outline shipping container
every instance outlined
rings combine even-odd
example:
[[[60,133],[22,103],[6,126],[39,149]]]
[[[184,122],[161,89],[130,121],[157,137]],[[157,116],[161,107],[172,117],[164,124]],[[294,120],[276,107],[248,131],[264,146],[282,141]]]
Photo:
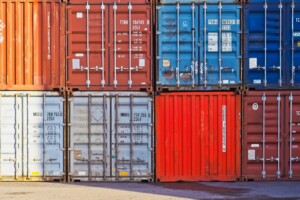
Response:
[[[0,90],[62,90],[65,85],[65,4],[60,3],[60,0],[17,0],[13,1],[9,0],[2,0],[0,3]]]
[[[241,163],[240,154],[240,122],[241,100],[240,96],[232,92],[197,92],[193,93],[189,92],[173,92],[171,93],[162,93],[155,97],[155,115],[156,131],[155,135],[156,141],[156,180],[161,182],[184,181],[234,181],[240,178]]]
[[[243,123],[242,146],[242,176],[244,180],[300,180],[300,102],[300,91],[252,91],[246,93],[243,98]]]
[[[70,125],[69,136],[69,180],[74,181],[120,181],[124,180],[129,181],[151,181],[153,177],[152,150],[153,137],[152,130],[153,123],[152,116],[152,97],[143,92],[110,92],[74,92],[69,98],[69,121]]]
[[[281,1],[277,0],[269,1],[253,1],[253,0],[245,4],[245,41],[244,76],[244,83],[246,87],[260,90],[275,89],[290,89],[299,88],[300,84],[300,69],[299,62],[300,36],[299,29],[300,31],[300,1]]]
[[[20,91],[12,92],[2,92],[0,94],[0,181],[48,181],[53,180],[57,181],[64,180],[65,175],[64,154],[65,150],[64,139],[64,97],[56,92],[35,92],[31,91],[25,92]]]
[[[71,91],[96,90],[98,91],[102,90],[109,91],[117,90],[148,91],[152,90],[152,8],[151,4],[126,3],[106,3],[90,4],[86,2],[79,4],[75,4],[79,1],[75,1],[67,6],[67,17],[68,25],[67,38],[68,42],[67,69],[67,89]]]
[[[159,91],[165,88],[169,90],[222,90],[226,89],[237,88],[241,85],[240,74],[240,12],[241,6],[237,4],[220,4],[194,4],[196,3],[169,5],[165,4],[157,6],[157,86]]]

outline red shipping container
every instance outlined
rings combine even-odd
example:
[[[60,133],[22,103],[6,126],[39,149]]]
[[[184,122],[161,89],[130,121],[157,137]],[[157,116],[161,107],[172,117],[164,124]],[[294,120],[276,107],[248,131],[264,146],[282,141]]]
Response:
[[[0,1],[0,90],[53,90],[62,89],[65,85],[65,5],[58,0],[8,0]]]
[[[232,92],[175,92],[171,93],[163,93],[155,97],[156,127],[156,180],[161,182],[180,181],[236,181],[240,176],[240,151],[240,122],[241,100],[240,96]]]
[[[300,180],[300,91],[252,91],[246,93],[243,98],[243,124],[242,147],[242,153],[243,157],[242,162],[242,177],[246,180]]]
[[[98,4],[71,4],[67,6],[68,14],[68,28],[67,35],[68,41],[67,72],[67,88],[74,91],[79,90],[152,90],[152,27],[151,23],[152,10],[151,4],[131,4],[122,2],[122,4],[107,4],[98,2]],[[79,1],[70,1],[74,3]]]

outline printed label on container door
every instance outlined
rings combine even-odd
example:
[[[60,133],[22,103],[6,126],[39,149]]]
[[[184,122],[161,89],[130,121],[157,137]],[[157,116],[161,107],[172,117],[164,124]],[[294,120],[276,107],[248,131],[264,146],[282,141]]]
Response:
[[[224,33],[222,33],[222,52],[232,52],[232,33],[228,32]]]
[[[209,34],[208,32],[208,52],[218,52],[218,33],[214,32],[210,32]]]
[[[255,150],[248,150],[248,160],[255,160]]]
[[[257,68],[257,58],[249,58],[249,69],[253,69]]]

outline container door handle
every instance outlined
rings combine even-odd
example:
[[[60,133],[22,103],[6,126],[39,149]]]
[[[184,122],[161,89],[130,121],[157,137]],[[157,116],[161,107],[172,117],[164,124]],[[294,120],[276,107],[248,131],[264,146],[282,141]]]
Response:
[[[179,72],[180,68],[180,3],[178,2],[176,7],[177,11],[177,64],[176,71],[177,87],[181,86],[180,85],[180,76]]]
[[[295,76],[295,72],[294,59],[294,34],[293,36],[294,32],[294,11],[295,7],[294,0],[292,2],[291,8],[292,10],[291,26],[292,32],[291,39],[292,37],[291,57],[292,66],[291,71],[292,69],[291,74],[291,85],[293,88],[295,80],[295,78],[294,80]]]
[[[280,121],[281,117],[281,96],[279,92],[277,99],[278,103],[278,129],[277,148],[278,153],[277,164],[277,178],[280,178],[280,173],[281,175],[280,168],[280,145],[281,141],[280,128],[281,128],[280,124],[281,120]]]
[[[265,161],[265,144],[266,140],[265,135],[266,134],[265,131],[266,124],[265,119],[265,112],[266,96],[264,92],[263,95],[262,99],[263,103],[263,137],[262,141],[263,145],[263,151],[262,149],[263,153],[262,151],[263,156],[262,161],[263,161],[262,172],[262,176],[264,180],[266,176]]]
[[[264,15],[265,19],[264,17],[265,24],[263,25],[265,25],[264,36],[264,68],[263,66],[264,72],[264,85],[266,88],[267,84],[267,8],[268,6],[266,1],[265,0],[264,8],[265,12]]]
[[[205,0],[203,8],[204,10],[204,62],[203,60],[204,68],[204,86],[206,89],[207,83],[207,21],[206,23],[207,17],[207,4]]]
[[[289,162],[290,166],[289,173],[289,178],[292,178],[293,175],[292,166],[293,159],[292,154],[293,136],[293,130],[292,132],[293,126],[293,120],[292,116],[293,110],[293,96],[291,92],[289,97],[290,107],[290,114],[289,129],[290,129],[289,132],[290,135],[289,142],[290,159]]]

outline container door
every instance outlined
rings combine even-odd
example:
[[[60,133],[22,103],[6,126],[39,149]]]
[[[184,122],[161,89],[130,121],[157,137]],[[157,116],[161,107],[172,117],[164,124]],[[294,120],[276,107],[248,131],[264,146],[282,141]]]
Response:
[[[0,177],[10,177],[14,179],[18,179],[18,177],[23,175],[23,161],[24,157],[22,155],[22,146],[23,142],[22,127],[19,125],[22,125],[22,115],[19,113],[22,108],[22,102],[20,98],[16,97],[0,97],[0,124],[1,122],[0,131]]]
[[[236,5],[225,5],[221,3],[213,5],[204,3],[201,7],[200,23],[201,45],[202,43],[201,54],[200,77],[201,83],[205,87],[208,85],[215,85],[219,86],[231,84],[236,84],[240,83],[240,66],[239,62],[240,56],[240,8]]]
[[[152,105],[151,98],[147,97],[137,97],[132,95],[128,96],[119,96],[117,95],[112,98],[112,141],[111,145],[112,151],[112,175],[118,180],[124,178],[132,180],[137,179],[148,179],[152,177]]]
[[[244,121],[243,144],[243,176],[255,179],[268,179],[272,178],[277,179],[284,175],[284,159],[283,161],[284,153],[284,145],[282,140],[284,132],[284,124],[282,123],[284,119],[284,96],[279,93],[270,95],[258,93],[256,96],[245,97],[244,106]]]
[[[79,96],[71,98],[70,111],[70,122],[72,125],[70,128],[70,177],[74,179],[78,178],[84,180],[104,180],[110,176],[110,150],[109,146],[110,140],[109,132],[110,128],[110,103],[109,99],[106,95],[100,96],[90,96]]]
[[[193,4],[187,5],[177,3],[177,5],[162,5],[158,7],[158,26],[157,30],[158,46],[157,52],[158,52],[157,58],[158,72],[158,84],[170,86],[189,86],[194,87],[195,85],[199,85],[198,66],[199,55],[198,54],[198,26],[199,28],[198,19],[198,6]]]
[[[64,148],[63,143],[64,139],[63,114],[64,109],[63,104],[63,100],[59,97],[49,97],[45,96],[41,97],[32,97],[28,96],[23,98],[23,130],[24,134],[23,138],[26,138],[23,145],[24,156],[27,160],[23,167],[26,171],[27,177],[43,177],[62,176],[64,171],[64,165],[63,154]]]
[[[288,32],[287,36],[288,40],[287,42],[289,48],[286,50],[289,52],[288,63],[289,68],[288,75],[289,75],[288,79],[290,84],[292,88],[299,87],[300,85],[300,4],[298,3],[295,4],[291,3],[292,4],[288,4],[287,8]]]
[[[68,63],[68,79],[67,86],[77,87],[81,89],[100,89],[104,87],[108,84],[108,53],[107,49],[108,35],[108,6],[103,4],[91,5],[87,4],[75,5],[68,5],[68,58],[67,56]]]
[[[300,177],[300,102],[300,97],[299,95],[295,95],[291,93],[287,96],[286,105],[287,109],[286,110],[286,115],[285,120],[286,118],[285,126],[286,124],[286,129],[285,133],[286,135],[285,139],[286,143],[286,151],[285,155],[286,161],[285,159],[286,169],[286,176],[287,176],[291,179],[299,179]]]
[[[280,3],[270,3],[250,4],[250,3],[246,5],[245,12],[245,50],[245,59],[244,63],[245,69],[245,84],[249,87],[261,88],[272,87],[278,88],[286,84],[283,80],[283,69],[283,59],[283,45],[284,41],[283,34],[283,5]]]
[[[110,84],[115,88],[131,89],[135,87],[141,88],[150,86],[152,78],[151,75],[151,34],[151,6],[140,5],[136,5],[129,3],[128,5],[124,5],[115,4],[110,6],[110,22],[109,26],[110,30],[109,38],[110,44],[109,58],[110,74]]]

